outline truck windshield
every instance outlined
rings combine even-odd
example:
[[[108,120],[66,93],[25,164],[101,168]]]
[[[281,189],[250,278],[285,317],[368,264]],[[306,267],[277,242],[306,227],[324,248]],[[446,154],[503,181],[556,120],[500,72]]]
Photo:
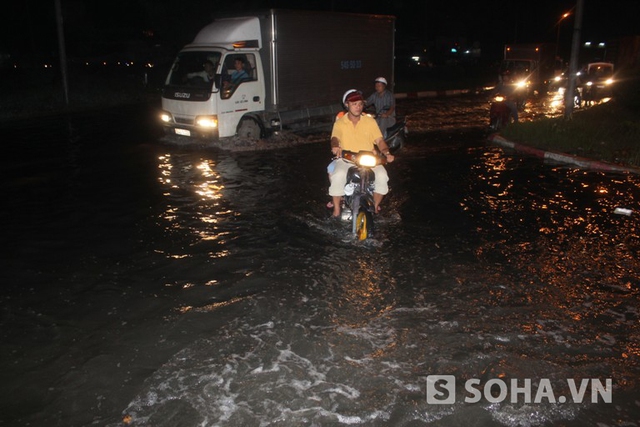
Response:
[[[530,73],[531,61],[523,60],[504,60],[501,65],[500,70],[501,75],[508,74],[517,76],[522,75],[526,75]]]
[[[200,88],[211,88],[220,59],[221,54],[217,52],[191,51],[185,51],[178,54],[166,79],[165,85]]]

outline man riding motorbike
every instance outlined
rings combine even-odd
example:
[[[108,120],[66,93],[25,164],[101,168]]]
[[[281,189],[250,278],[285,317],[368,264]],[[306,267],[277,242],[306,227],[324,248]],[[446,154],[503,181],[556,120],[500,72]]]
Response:
[[[352,164],[342,158],[342,150],[355,152],[364,151],[373,151],[376,145],[382,155],[386,157],[387,162],[393,162],[394,158],[390,151],[374,118],[362,114],[364,107],[364,99],[360,91],[348,91],[344,96],[347,113],[343,116],[337,119],[333,126],[331,138],[331,149],[334,156],[338,157],[333,170],[329,177],[331,182],[329,193],[333,200],[333,218],[340,218],[341,214],[340,207],[340,200],[345,194],[345,188],[347,177],[347,173]],[[385,168],[381,165],[377,165],[373,169],[375,176],[374,206],[375,212],[379,212],[382,199],[388,192],[388,176]]]

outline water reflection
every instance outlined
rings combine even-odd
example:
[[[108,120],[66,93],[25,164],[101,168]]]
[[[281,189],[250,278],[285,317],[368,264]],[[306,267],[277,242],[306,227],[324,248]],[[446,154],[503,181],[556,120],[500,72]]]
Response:
[[[548,169],[535,180],[527,177],[521,170],[545,167],[535,160],[517,157],[497,156],[495,151],[489,150],[473,168],[473,178],[469,183],[469,196],[461,203],[468,213],[475,217],[483,242],[476,250],[476,255],[487,262],[503,278],[512,277],[514,282],[525,281],[540,287],[539,292],[548,303],[563,311],[573,306],[575,319],[601,315],[616,305],[613,301],[627,294],[637,294],[640,287],[640,224],[636,215],[631,217],[615,215],[614,211],[617,206],[636,206],[640,193],[640,178],[633,176],[623,176],[568,169]],[[586,298],[590,301],[587,311],[584,305]],[[505,162],[512,164],[505,170]],[[484,230],[493,230],[489,236]]]
[[[163,194],[166,200],[164,211],[161,216],[166,225],[164,230],[192,239],[191,246],[204,242],[224,243],[229,236],[231,232],[221,227],[221,223],[230,218],[234,217],[236,213],[224,204],[223,195],[225,188],[215,160],[199,156],[195,153],[166,153],[158,157],[158,180],[164,189]],[[220,248],[211,253],[212,257],[226,256],[229,251]],[[179,233],[181,230],[188,230],[187,234]],[[184,254],[173,254],[174,258]]]

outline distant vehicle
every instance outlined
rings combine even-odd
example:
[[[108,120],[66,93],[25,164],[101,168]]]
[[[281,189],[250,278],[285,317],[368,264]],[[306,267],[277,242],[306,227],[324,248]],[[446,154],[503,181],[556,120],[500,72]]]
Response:
[[[530,93],[534,92],[545,93],[549,89],[549,85],[555,77],[561,74],[562,70],[562,61],[554,55],[556,50],[555,44],[549,43],[540,43],[536,44],[509,44],[504,46],[504,57],[500,66],[500,77],[507,77],[511,80],[527,88]]]
[[[340,100],[344,91],[350,88],[368,89],[377,75],[383,75],[393,83],[395,18],[391,16],[272,9],[259,14],[218,19],[205,27],[197,34],[193,42],[179,52],[166,79],[163,90],[161,119],[168,133],[192,137],[221,138],[235,136],[258,139],[276,130],[306,128],[317,124],[329,126],[338,111],[343,109]],[[245,78],[237,82],[231,82],[235,59],[241,59],[244,64]],[[215,70],[214,78],[204,73],[203,65],[210,60]]]
[[[595,62],[587,64],[586,69],[587,78],[598,90],[606,89],[610,89],[614,81],[614,64],[607,62]]]
[[[606,97],[611,97],[614,81],[614,64],[606,62],[593,62],[586,65],[578,74],[579,88],[581,93],[582,101],[588,104],[593,101],[596,101]]]

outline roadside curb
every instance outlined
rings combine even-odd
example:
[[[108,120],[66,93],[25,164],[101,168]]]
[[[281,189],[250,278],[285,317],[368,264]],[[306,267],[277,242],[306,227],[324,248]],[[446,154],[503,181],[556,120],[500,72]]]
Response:
[[[564,153],[539,149],[522,144],[513,142],[506,139],[496,133],[489,136],[488,139],[493,144],[507,148],[536,157],[574,165],[584,169],[589,169],[599,171],[608,172],[629,173],[640,174],[640,168],[629,166],[619,165],[602,161],[594,160]]]
[[[395,99],[418,98],[434,98],[441,97],[456,96],[463,95],[476,92],[475,90],[467,89],[456,89],[452,90],[426,91],[409,92],[403,93],[395,93]]]

